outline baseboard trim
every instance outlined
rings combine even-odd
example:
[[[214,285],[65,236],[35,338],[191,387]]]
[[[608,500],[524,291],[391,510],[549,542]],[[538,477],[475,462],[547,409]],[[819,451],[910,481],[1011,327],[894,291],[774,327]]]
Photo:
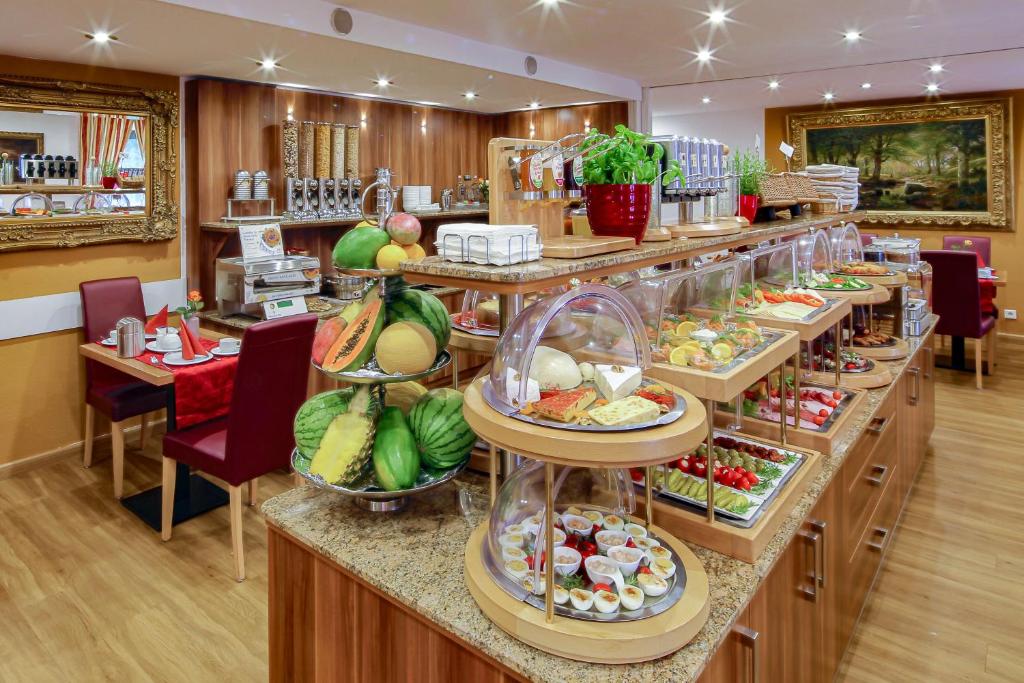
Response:
[[[54,463],[76,455],[81,456],[84,448],[84,439],[55,449],[13,461],[8,463],[0,464],[0,480],[7,479]],[[134,435],[140,431],[141,425],[135,425],[124,429],[126,435]],[[110,434],[108,433],[94,437],[94,446],[102,441],[109,440]],[[150,429],[165,423],[166,419],[161,419],[150,422]],[[94,453],[93,463],[108,458],[107,453],[98,459]]]
[[[1015,341],[1024,341],[1024,334],[1020,334],[1004,332],[997,332],[997,335],[1002,338]]]

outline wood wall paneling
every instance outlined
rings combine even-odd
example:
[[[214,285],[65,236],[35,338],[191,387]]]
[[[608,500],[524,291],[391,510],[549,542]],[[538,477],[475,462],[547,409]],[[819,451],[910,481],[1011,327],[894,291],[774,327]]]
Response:
[[[628,104],[624,102],[611,102],[588,105],[510,112],[499,115],[498,133],[504,137],[530,138],[530,123],[534,125],[534,138],[544,140],[556,140],[570,133],[583,131],[588,120],[591,127],[603,132],[611,132],[616,124],[628,124]]]

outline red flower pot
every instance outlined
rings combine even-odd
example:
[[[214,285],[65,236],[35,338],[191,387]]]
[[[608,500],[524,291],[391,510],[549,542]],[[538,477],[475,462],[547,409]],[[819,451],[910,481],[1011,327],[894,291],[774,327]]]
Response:
[[[651,186],[647,184],[601,184],[585,186],[587,209],[587,217],[593,234],[599,236],[613,236],[632,237],[639,246],[646,230],[651,208]]]
[[[752,225],[755,221],[755,217],[759,206],[759,197],[756,195],[739,195],[739,206],[738,215],[747,219]]]
[[[101,184],[104,189],[112,190],[117,188],[118,184],[118,178],[113,176],[107,177],[106,176],[101,178]]]

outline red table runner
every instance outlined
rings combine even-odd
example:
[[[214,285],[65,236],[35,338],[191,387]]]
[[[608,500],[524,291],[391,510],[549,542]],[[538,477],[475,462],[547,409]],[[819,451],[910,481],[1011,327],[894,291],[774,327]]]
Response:
[[[238,355],[225,357],[214,356],[213,360],[189,366],[168,366],[161,363],[159,367],[170,370],[174,376],[175,408],[176,428],[181,429],[226,415],[229,411],[238,359]],[[147,351],[136,357],[138,361],[149,364],[154,356],[162,361],[164,354]],[[219,344],[216,340],[200,339],[201,344],[208,352]]]

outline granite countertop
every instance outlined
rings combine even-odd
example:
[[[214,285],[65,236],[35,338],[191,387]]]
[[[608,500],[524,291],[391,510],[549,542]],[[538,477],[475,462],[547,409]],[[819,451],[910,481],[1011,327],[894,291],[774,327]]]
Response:
[[[267,219],[267,222],[278,222],[283,229],[342,226],[354,225],[362,221],[362,217],[344,218],[345,217],[304,220],[287,220],[282,217],[274,219]],[[466,218],[477,218],[489,216],[489,209],[486,206],[462,209],[452,209],[445,211],[412,211],[406,212],[424,220]],[[200,229],[212,231],[235,232],[240,225],[245,225],[246,222],[220,221],[201,222]]]
[[[910,354],[906,359],[885,362],[896,377],[891,385],[867,391],[866,399],[845,435],[835,445],[834,454],[824,456],[822,470],[787,517],[757,562],[751,565],[688,542],[708,573],[711,591],[709,619],[695,638],[674,654],[651,662],[627,665],[607,665],[572,662],[527,646],[499,629],[484,616],[464,586],[462,576],[463,556],[470,532],[487,517],[488,500],[487,478],[467,473],[460,476],[454,486],[413,499],[405,512],[391,516],[368,513],[332,493],[309,487],[294,489],[267,501],[261,508],[268,521],[467,643],[532,681],[690,681],[696,679],[808,514],[883,401],[895,388],[910,358],[925,337],[909,338]],[[456,505],[457,489],[471,492],[472,510],[463,517]],[[932,315],[929,327],[937,321]]]
[[[562,259],[542,258],[536,261],[508,266],[497,266],[448,262],[435,255],[414,263],[403,263],[402,269],[417,280],[442,282],[445,278],[509,284],[524,284],[556,279],[564,279],[598,270],[622,272],[635,268],[664,263],[694,255],[800,232],[813,228],[822,228],[846,222],[862,220],[867,214],[863,211],[855,211],[847,214],[810,215],[758,224],[737,234],[717,237],[672,239],[668,241],[644,243],[638,248],[577,259]]]

